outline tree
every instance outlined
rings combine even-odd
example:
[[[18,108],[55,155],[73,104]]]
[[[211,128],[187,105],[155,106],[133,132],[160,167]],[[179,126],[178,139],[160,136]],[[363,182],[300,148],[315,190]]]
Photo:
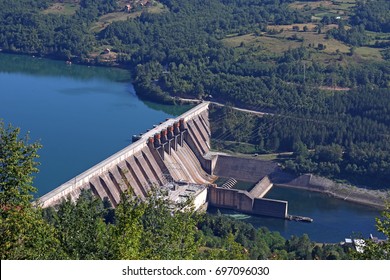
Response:
[[[390,234],[390,204],[388,204],[386,208],[382,213],[382,217],[376,219],[376,226],[379,232],[383,233],[388,239],[382,241],[378,241],[370,239],[365,240],[365,245],[362,252],[358,252],[356,251],[352,252],[352,258],[356,259],[375,260],[390,260],[390,240],[389,242]]]
[[[198,243],[195,237],[197,230],[197,217],[191,208],[192,201],[190,200],[182,204],[175,203],[169,200],[165,192],[160,189],[156,189],[151,192],[146,201],[142,202],[145,211],[141,218],[143,229],[143,234],[140,246],[142,259],[193,259],[197,255]]]
[[[287,247],[289,252],[293,252],[295,254],[294,259],[304,260],[311,259],[312,257],[312,250],[314,246],[312,242],[310,240],[307,234],[304,234],[300,237],[294,236],[293,235],[291,239],[286,242]]]
[[[140,259],[142,253],[140,249],[143,235],[143,227],[141,218],[145,213],[146,204],[144,203],[131,192],[131,188],[122,195],[121,202],[115,210],[115,226],[113,229],[113,236],[114,258],[117,259]]]
[[[36,190],[32,185],[33,178],[32,173],[37,172],[38,162],[34,161],[38,158],[37,150],[42,146],[38,143],[28,144],[28,135],[22,139],[19,138],[20,129],[11,126],[5,127],[4,123],[0,121],[0,228],[0,255],[1,259],[52,259],[62,255],[58,241],[55,237],[55,229],[43,220],[41,210],[32,206],[31,201]]]
[[[87,260],[96,259],[112,259],[112,246],[110,246],[111,239],[110,232],[111,225],[105,223],[105,215],[108,210],[104,208],[102,200],[93,196],[90,191],[83,190],[75,203],[70,200],[63,201],[58,207],[56,211],[51,211],[48,217],[51,222],[56,229],[56,234],[66,255],[66,258]]]
[[[319,160],[319,161],[335,163],[343,161],[342,160],[343,154],[343,150],[341,146],[336,144],[333,144],[329,146],[317,146],[315,155]]]
[[[182,205],[174,203],[168,199],[166,192],[162,189],[152,188],[146,199],[142,200],[134,195],[130,190],[124,193],[118,206],[115,210],[115,222],[113,226],[111,246],[112,244],[114,255],[114,259],[193,259],[197,257],[199,243],[196,237],[197,231],[197,214],[188,206],[193,202],[189,201]]]
[[[37,191],[32,185],[33,179],[32,174],[38,172],[38,167],[39,163],[34,160],[39,158],[37,151],[42,146],[38,143],[28,144],[29,139],[28,135],[23,139],[19,139],[20,129],[11,126],[5,127],[2,121],[0,123],[0,205],[2,210],[11,208],[15,209],[17,207],[28,207],[33,199],[33,194]]]

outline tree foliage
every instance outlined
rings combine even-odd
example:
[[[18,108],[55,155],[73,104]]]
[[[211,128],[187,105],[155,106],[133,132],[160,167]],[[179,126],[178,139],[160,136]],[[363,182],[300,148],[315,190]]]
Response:
[[[105,209],[101,200],[92,196],[91,192],[83,191],[77,201],[74,203],[69,199],[60,204],[56,210],[45,214],[55,229],[57,237],[65,253],[66,258],[75,260],[112,259],[113,255],[111,246],[110,235],[110,224],[105,222],[105,217],[107,213],[107,209]]]
[[[28,135],[22,139],[19,138],[20,129],[10,126],[6,127],[3,122],[0,122],[0,192],[0,203],[2,208],[27,207],[31,201],[36,190],[32,185],[33,181],[32,174],[38,172],[38,168],[39,163],[35,160],[39,157],[37,151],[42,146],[38,143],[28,144],[29,139]]]
[[[376,226],[379,232],[383,233],[386,238],[385,240],[379,240],[381,241],[370,239],[365,239],[364,247],[362,247],[363,252],[359,252],[357,251],[352,253],[352,257],[355,259],[374,260],[390,260],[390,240],[389,242],[390,234],[390,205],[387,205],[387,207],[382,213],[382,217],[376,218]]]
[[[55,239],[53,229],[47,222],[43,220],[39,209],[35,209],[31,204],[36,189],[32,185],[33,179],[32,174],[38,172],[36,159],[38,158],[37,150],[42,146],[38,143],[29,144],[27,136],[21,139],[19,135],[21,129],[10,126],[5,126],[3,122],[0,122],[0,214],[1,218],[0,223],[0,253],[1,259],[49,259],[62,254],[60,249],[58,240]]]
[[[389,1],[383,0],[368,0],[364,1],[358,1],[357,5],[355,8],[355,14],[351,19],[352,23],[356,25],[363,24],[367,30],[379,32],[390,32],[390,16],[388,11],[390,10],[390,5]]]

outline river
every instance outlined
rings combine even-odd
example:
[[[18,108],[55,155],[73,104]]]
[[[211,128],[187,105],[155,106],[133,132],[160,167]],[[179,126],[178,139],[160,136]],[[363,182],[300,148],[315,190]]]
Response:
[[[279,187],[274,187],[266,194],[265,198],[284,200],[288,201],[288,210],[289,214],[309,217],[313,219],[312,223],[299,222],[273,218],[241,214],[231,210],[219,209],[221,213],[240,220],[251,223],[257,228],[264,226],[271,230],[280,232],[283,237],[289,238],[293,235],[299,236],[306,232],[309,235],[310,239],[318,242],[333,243],[337,243],[342,241],[346,238],[368,238],[370,234],[382,238],[386,237],[377,231],[375,225],[375,218],[380,216],[380,211],[367,206],[330,197],[326,194],[298,189]],[[209,209],[210,213],[215,213],[217,209]]]
[[[166,106],[144,102],[139,100],[130,82],[130,73],[121,69],[73,65],[69,66],[60,61],[54,61],[24,56],[0,54],[0,119],[21,128],[22,136],[29,130],[32,141],[39,140],[44,147],[39,151],[41,165],[33,184],[39,189],[37,195],[42,195],[128,145],[131,143],[131,135],[143,132],[167,118],[178,115],[190,108],[186,106]],[[301,235],[307,232],[311,239],[320,242],[338,242],[354,234],[361,234],[366,238],[370,232],[375,234],[374,218],[379,216],[379,211],[363,206],[331,198],[321,194],[298,190],[273,188],[266,197],[289,200],[289,213],[314,218],[314,223],[308,224],[261,217],[243,215],[222,210],[224,213],[251,223],[257,227],[265,226],[274,231],[279,231],[287,239],[292,235]]]

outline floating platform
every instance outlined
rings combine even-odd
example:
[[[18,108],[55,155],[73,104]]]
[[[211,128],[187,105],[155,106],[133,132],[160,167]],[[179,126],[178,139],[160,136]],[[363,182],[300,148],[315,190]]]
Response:
[[[303,222],[307,222],[309,223],[313,222],[313,219],[309,217],[300,216],[294,215],[287,215],[286,219],[291,220]]]

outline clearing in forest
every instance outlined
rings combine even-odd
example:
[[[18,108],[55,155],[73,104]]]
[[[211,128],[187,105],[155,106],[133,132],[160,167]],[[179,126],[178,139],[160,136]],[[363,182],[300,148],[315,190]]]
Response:
[[[53,3],[52,5],[42,12],[45,14],[51,14],[68,15],[72,15],[76,13],[76,12],[79,8],[79,0],[65,0],[65,1]]]

